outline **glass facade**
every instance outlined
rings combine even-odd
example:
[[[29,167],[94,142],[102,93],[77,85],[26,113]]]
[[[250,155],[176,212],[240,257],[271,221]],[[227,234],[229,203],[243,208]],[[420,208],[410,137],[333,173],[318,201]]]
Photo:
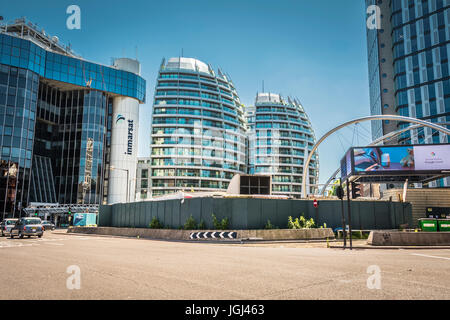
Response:
[[[34,154],[43,157],[51,157],[52,170],[57,192],[57,202],[61,204],[73,203],[92,204],[101,203],[103,195],[103,171],[106,151],[105,147],[110,144],[111,118],[108,114],[108,103],[110,99],[105,92],[90,90],[82,90],[62,91],[47,84],[43,78],[39,88]],[[37,177],[41,177],[38,165],[32,169]],[[40,202],[32,197],[31,201]]]
[[[16,25],[0,25],[0,202],[0,217],[15,216],[31,202],[38,202],[66,204],[100,204],[106,202],[108,193],[108,164],[110,160],[113,99],[118,96],[131,97],[141,103],[145,101],[145,80],[136,73],[122,70],[118,67],[109,67],[89,62],[61,49],[55,50],[56,40],[43,34],[39,34],[27,24],[19,19]]]
[[[35,202],[46,203],[57,203],[56,191],[54,181],[54,176],[52,168],[52,158],[34,155],[33,158],[33,167],[31,179],[30,194],[30,199]]]
[[[226,190],[233,174],[246,172],[246,122],[244,116],[243,108],[233,84],[219,69],[217,75],[210,66],[198,60],[187,58],[171,58],[167,63],[163,62],[159,71],[155,93],[152,121],[151,150],[151,187],[152,196],[156,196],[176,192],[183,189],[198,191]]]
[[[295,197],[301,197],[301,185],[305,159],[315,143],[315,135],[308,117],[300,103],[295,99],[288,97],[286,101],[279,94],[265,93],[259,93],[256,98],[255,106],[247,109],[246,113],[250,129],[249,146],[249,174],[256,174],[272,175],[272,194],[288,195]],[[317,152],[313,157],[308,169],[308,183],[311,194],[317,190],[319,162]]]
[[[36,111],[38,87],[39,79],[37,74],[32,71],[0,64],[0,144],[1,148],[0,177],[0,214],[7,212],[15,212],[28,203],[31,171],[32,164],[33,142],[36,118]]]
[[[423,1],[408,1],[407,5],[399,0],[394,0],[391,4],[391,17],[393,41],[395,102],[398,115],[415,117],[433,122],[450,122],[450,85],[448,57],[450,50],[449,20],[450,10],[450,4],[443,0]],[[434,143],[447,142],[447,136],[429,128],[424,128],[411,132],[407,132],[399,138],[399,143]],[[400,128],[407,124],[399,124]]]
[[[147,200],[150,196],[150,185],[151,159],[149,156],[144,158],[138,158],[137,166],[136,185],[136,194],[135,201]]]
[[[371,114],[395,114],[413,117],[434,122],[446,123],[450,121],[450,85],[448,56],[450,51],[450,2],[446,0],[394,0],[387,2],[372,0],[367,0],[366,5],[378,4],[381,9],[381,28],[367,31],[371,112]],[[446,136],[428,128],[421,128],[406,132],[400,136],[397,142],[401,144],[416,143],[434,143],[447,142]],[[373,122],[372,133],[375,138],[408,125],[404,123],[399,123],[394,126],[386,127],[379,121]],[[392,102],[385,96],[389,95],[392,90]]]
[[[381,101],[380,76],[380,66],[379,51],[378,34],[376,30],[367,29],[367,47],[368,53],[369,85],[370,105],[370,109],[371,115],[377,115],[382,114]],[[371,127],[373,141],[383,135],[382,125],[382,121],[372,121],[371,123],[372,129]],[[366,7],[376,4],[376,0],[366,0]]]
[[[145,90],[146,84],[144,79],[138,75],[133,73],[94,63],[78,58],[48,51],[28,40],[5,34],[0,34],[0,64],[8,65],[27,69],[35,72],[40,76],[44,78],[63,82],[84,87],[88,86],[93,89],[109,92],[124,96],[135,98],[142,102],[145,102]]]
[[[450,72],[448,60],[450,52],[450,0],[393,0],[389,1],[371,0],[366,0],[366,5],[379,5],[381,12],[381,23],[379,29],[367,30],[371,114],[395,114],[417,118],[444,125],[449,129],[450,115]],[[448,143],[448,136],[429,128],[420,128],[402,133],[396,141],[390,142],[395,144]],[[375,121],[372,125],[372,136],[376,138],[409,125],[405,123],[388,121]]]

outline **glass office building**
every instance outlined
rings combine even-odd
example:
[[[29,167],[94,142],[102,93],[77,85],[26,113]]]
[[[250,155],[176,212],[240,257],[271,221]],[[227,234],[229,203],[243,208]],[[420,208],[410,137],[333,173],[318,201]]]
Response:
[[[191,191],[205,191],[226,190],[230,181],[235,173],[246,173],[246,124],[243,108],[233,84],[229,77],[220,71],[215,72],[210,66],[201,61],[191,58],[180,57],[163,60],[159,72],[156,85],[152,118],[151,141],[151,196],[157,196],[176,192],[180,190]]]
[[[381,12],[380,24],[377,29],[367,29],[368,56],[371,114],[392,114],[413,117],[445,125],[449,128],[450,116],[450,83],[448,58],[450,53],[450,0],[393,0],[389,1],[371,0],[366,0],[366,6],[378,5]],[[447,136],[429,128],[419,128],[400,135],[397,140],[390,140],[392,144],[443,143],[449,142]],[[372,135],[376,138],[409,125],[408,124],[390,121],[374,121],[372,125]]]
[[[134,69],[128,67],[127,62],[117,58],[112,66],[105,66],[87,61],[73,54],[69,48],[61,44],[57,37],[50,37],[34,25],[21,18],[11,23],[0,24],[0,139],[1,143],[0,182],[0,216],[15,214],[31,202],[69,204],[98,204],[107,202],[110,188],[108,181],[111,175],[109,165],[116,161],[111,156],[114,152],[123,154],[121,147],[129,145],[129,136],[118,136],[114,142],[114,117],[117,112],[123,113],[125,118],[130,118],[126,112],[121,112],[125,104],[145,102],[145,82]],[[135,173],[136,150],[127,155],[133,160]]]
[[[138,157],[137,165],[136,184],[136,190],[135,201],[142,201],[150,198],[150,187],[151,179],[150,181],[151,165],[151,157]]]
[[[302,106],[297,99],[289,97],[285,100],[281,95],[270,93],[258,93],[256,99],[254,107],[249,107],[246,111],[249,127],[249,174],[272,175],[272,194],[285,195],[300,198],[302,193],[301,186],[305,160],[315,143],[315,135],[308,117]],[[307,185],[311,194],[317,190],[319,163],[318,154],[315,153],[308,168],[307,179]]]

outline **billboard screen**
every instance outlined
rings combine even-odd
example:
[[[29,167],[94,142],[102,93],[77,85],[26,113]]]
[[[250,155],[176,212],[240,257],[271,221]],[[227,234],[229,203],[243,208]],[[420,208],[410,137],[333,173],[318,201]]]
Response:
[[[350,149],[341,161],[341,177],[344,178],[352,174],[352,150]]]
[[[379,146],[357,147],[351,149],[352,153],[352,170],[347,169],[347,174],[358,175],[386,175],[424,173],[433,172],[450,171],[450,144],[437,144],[433,145],[408,145],[386,146]]]

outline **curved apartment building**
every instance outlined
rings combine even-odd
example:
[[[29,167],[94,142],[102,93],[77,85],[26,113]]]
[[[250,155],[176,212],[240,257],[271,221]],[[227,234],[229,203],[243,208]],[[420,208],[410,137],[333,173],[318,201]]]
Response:
[[[287,97],[287,101],[278,94],[268,93],[259,93],[256,98],[255,106],[248,108],[246,114],[250,128],[249,143],[249,174],[263,174],[272,176],[272,194],[285,195],[301,198],[301,186],[304,163],[308,153],[312,148],[315,142],[315,135],[311,124],[302,106],[297,99]],[[308,184],[311,188],[310,192],[313,193],[317,187],[319,163],[317,152],[313,157],[309,167]]]
[[[192,58],[176,57],[162,62],[158,75],[153,107],[151,137],[151,183],[150,188],[152,196],[158,196],[183,190],[188,191],[209,191],[226,190],[231,179],[236,174],[246,172],[246,122],[242,105],[233,84],[228,76],[222,73],[220,69],[216,72],[206,63]]]

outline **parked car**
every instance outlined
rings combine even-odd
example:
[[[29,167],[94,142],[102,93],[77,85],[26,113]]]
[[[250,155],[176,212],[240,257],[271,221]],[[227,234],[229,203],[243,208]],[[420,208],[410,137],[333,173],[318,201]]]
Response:
[[[44,231],[49,230],[53,230],[55,229],[55,225],[49,221],[42,221],[42,225],[44,229]]]
[[[14,218],[6,218],[8,219],[4,219],[0,224],[0,227],[1,233],[0,233],[2,237],[10,234],[10,231],[14,226],[18,219]]]
[[[25,236],[31,237],[32,236],[37,236],[40,238],[42,237],[44,230],[41,219],[32,217],[25,217],[19,219],[11,230],[10,233],[10,237],[14,239],[14,236],[19,236],[17,237],[22,238]]]

